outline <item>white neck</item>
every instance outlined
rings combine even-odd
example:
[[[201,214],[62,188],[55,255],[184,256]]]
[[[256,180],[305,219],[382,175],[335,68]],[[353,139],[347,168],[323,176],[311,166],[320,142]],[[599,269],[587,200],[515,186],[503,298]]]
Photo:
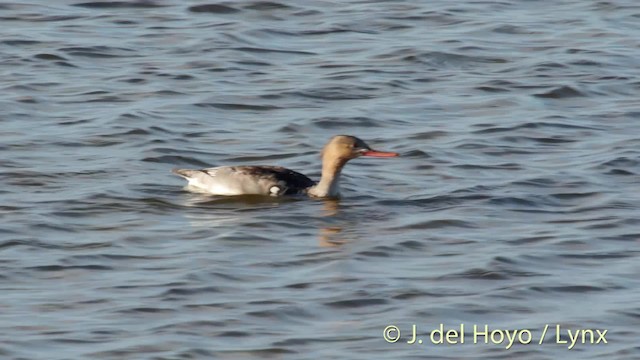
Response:
[[[312,196],[317,197],[339,197],[339,186],[340,172],[333,174],[323,174],[319,183],[309,189],[308,193]]]
[[[339,197],[339,181],[342,169],[348,160],[338,157],[333,157],[329,154],[325,153],[323,157],[322,166],[322,174],[319,183],[313,187],[308,191],[309,195],[317,197]]]

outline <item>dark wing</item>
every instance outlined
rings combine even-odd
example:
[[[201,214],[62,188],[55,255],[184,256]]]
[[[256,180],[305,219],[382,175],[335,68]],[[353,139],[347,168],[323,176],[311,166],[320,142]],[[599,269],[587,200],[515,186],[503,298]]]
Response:
[[[291,194],[297,194],[302,192],[310,187],[315,185],[316,183],[306,176],[300,173],[283,167],[275,166],[232,166],[233,171],[234,171],[253,178],[254,177],[273,182],[273,186],[281,187],[277,190],[278,195]]]

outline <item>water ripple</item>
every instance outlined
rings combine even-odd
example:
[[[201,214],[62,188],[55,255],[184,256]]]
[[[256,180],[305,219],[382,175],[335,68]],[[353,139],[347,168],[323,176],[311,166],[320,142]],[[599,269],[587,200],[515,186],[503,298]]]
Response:
[[[590,2],[570,0],[547,6],[536,1],[350,1],[338,2],[122,0],[45,2],[0,3],[2,91],[0,95],[0,218],[1,322],[3,337],[0,357],[19,359],[88,359],[155,358],[159,359],[264,358],[303,359],[334,358],[424,358],[426,348],[432,358],[637,358],[639,208],[638,179],[640,168],[638,6],[630,0]],[[400,152],[397,159],[353,159],[341,173],[341,200],[244,196],[229,198],[184,191],[184,181],[169,172],[173,167],[198,168],[231,164],[283,165],[319,179],[321,146],[334,134],[356,134],[377,149]],[[568,352],[563,346],[491,346],[393,346],[380,338],[385,325],[399,325],[405,342],[412,323],[424,334],[440,323],[450,326],[486,324],[492,328],[541,330],[548,323],[574,329],[607,328],[612,337],[608,345],[586,344]]]

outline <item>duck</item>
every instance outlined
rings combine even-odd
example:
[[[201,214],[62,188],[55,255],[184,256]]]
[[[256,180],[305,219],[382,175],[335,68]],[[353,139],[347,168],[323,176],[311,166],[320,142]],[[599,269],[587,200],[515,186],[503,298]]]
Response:
[[[304,174],[279,166],[250,165],[232,166],[222,166],[203,169],[173,169],[172,172],[188,181],[188,186],[194,187],[202,192],[222,196],[253,195],[261,195],[277,197],[291,195],[305,195],[316,198],[336,198],[340,196],[340,189],[339,184],[342,169],[348,161],[361,157],[374,157],[379,158],[398,157],[399,153],[374,150],[364,141],[354,136],[348,135],[338,135],[332,137],[321,151],[322,171],[320,180],[316,183]]]

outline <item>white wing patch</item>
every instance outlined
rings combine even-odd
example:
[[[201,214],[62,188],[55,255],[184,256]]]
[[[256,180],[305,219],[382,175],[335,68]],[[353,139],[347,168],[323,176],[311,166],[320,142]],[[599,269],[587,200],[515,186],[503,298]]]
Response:
[[[289,188],[282,182],[278,182],[278,185],[273,185],[269,188],[270,196],[275,196],[275,197],[279,196],[283,196],[287,192]]]

